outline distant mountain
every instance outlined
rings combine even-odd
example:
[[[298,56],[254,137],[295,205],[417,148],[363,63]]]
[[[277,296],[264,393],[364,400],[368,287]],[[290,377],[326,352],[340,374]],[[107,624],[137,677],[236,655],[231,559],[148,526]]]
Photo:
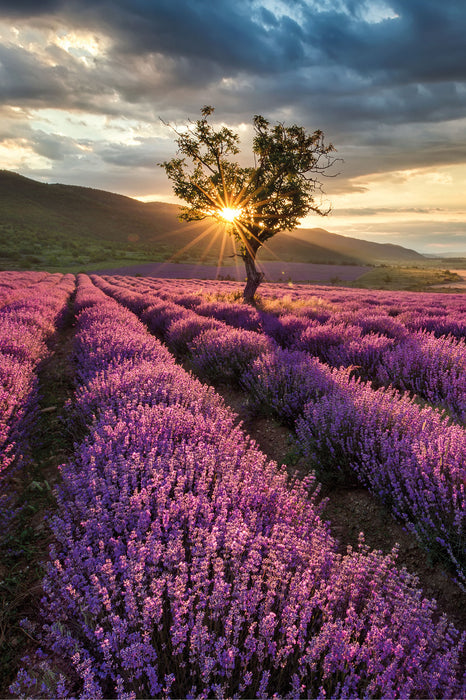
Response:
[[[359,260],[371,261],[375,263],[415,263],[424,260],[424,256],[416,251],[394,244],[384,244],[362,240],[329,232],[321,228],[315,228],[311,229],[298,229],[288,235],[292,236],[296,236],[300,239],[304,239],[311,244],[323,246],[339,254],[353,256],[357,256]]]
[[[427,253],[423,255],[428,258],[431,259],[438,259],[440,260],[453,258],[454,259],[464,260],[466,257],[466,250],[462,251],[450,251],[440,254],[431,254]]]
[[[0,174],[0,258],[12,258],[16,254],[29,258],[45,259],[46,251],[62,262],[86,253],[103,262],[122,250],[128,250],[151,259],[161,260],[171,258],[181,261],[217,262],[222,248],[222,227],[205,221],[188,223],[177,220],[178,206],[159,202],[144,203],[129,197],[86,187],[41,183],[4,169]],[[259,259],[338,264],[413,264],[425,260],[423,255],[397,245],[380,244],[334,234],[319,228],[280,233],[273,237],[260,252]],[[224,251],[224,264],[234,252],[229,241]]]

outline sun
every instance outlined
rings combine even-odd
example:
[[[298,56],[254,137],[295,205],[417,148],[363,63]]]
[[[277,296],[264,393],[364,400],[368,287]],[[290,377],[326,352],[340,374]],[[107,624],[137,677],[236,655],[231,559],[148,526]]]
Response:
[[[240,216],[242,212],[241,208],[225,207],[219,210],[219,214],[221,218],[228,222],[232,223]]]

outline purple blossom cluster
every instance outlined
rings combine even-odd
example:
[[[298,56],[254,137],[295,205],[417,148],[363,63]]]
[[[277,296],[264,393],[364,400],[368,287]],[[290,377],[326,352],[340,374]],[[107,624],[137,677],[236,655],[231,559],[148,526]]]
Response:
[[[266,336],[250,331],[225,327],[220,330],[216,329],[205,330],[194,338],[189,347],[191,362],[194,371],[203,378],[213,382],[226,382],[237,386],[241,385],[242,376],[250,367],[254,360],[263,354],[272,351],[275,346],[275,342]]]
[[[413,392],[432,404],[445,408],[453,419],[466,424],[466,339],[452,336],[438,336],[426,331],[411,332],[408,337],[392,348],[390,352],[385,354],[376,371],[376,381],[386,385],[391,385],[403,391]]]
[[[252,331],[256,331],[261,330],[261,315],[257,310],[247,305],[240,303],[234,303],[213,301],[211,302],[197,303],[193,309],[200,315],[214,318],[223,321],[229,325],[242,329]],[[173,300],[178,304],[185,306],[186,302],[181,296],[174,296]]]
[[[271,314],[282,316],[290,313],[316,320],[322,323],[332,319],[361,326],[364,332],[378,333],[396,338],[404,337],[407,331],[425,330],[438,336],[451,334],[457,337],[464,337],[466,328],[466,313],[463,294],[456,294],[393,292],[308,285],[262,284],[260,290],[260,308]],[[241,285],[232,282],[208,280],[183,280],[148,278],[135,278],[119,276],[98,278],[124,289],[147,294],[153,294],[193,309],[207,302],[232,303],[235,309],[245,306],[237,301],[241,296]],[[229,323],[233,325],[234,314],[229,316]],[[210,313],[215,316],[215,304]],[[221,313],[228,313],[225,307]]]
[[[81,273],[77,275],[77,286],[74,301],[74,311],[76,316],[83,310],[94,306],[97,304],[102,303],[107,298],[104,292],[94,285],[92,283],[89,277],[85,274]]]
[[[12,503],[9,497],[6,479],[14,467],[18,469],[28,453],[30,432],[37,414],[38,393],[37,370],[38,364],[47,355],[47,342],[61,320],[69,298],[74,288],[74,278],[69,275],[48,275],[44,273],[17,273],[11,273],[0,273],[0,293],[4,292],[3,305],[0,309],[0,502],[2,509],[0,521],[3,527],[13,515]]]
[[[333,319],[321,324],[313,320],[306,323],[301,316],[288,313],[278,318],[278,324],[264,324],[263,328],[284,347],[304,350],[333,367],[352,367],[358,376],[377,385],[392,386],[418,395],[433,405],[446,409],[455,420],[465,423],[466,339],[452,336],[440,336],[424,331],[399,333],[396,337],[394,329],[386,328],[389,334],[372,332],[371,328],[378,327],[381,331],[382,325],[369,323],[364,333],[363,324],[347,323]]]
[[[466,342],[462,335],[466,314],[455,298],[452,305],[456,316],[447,310],[439,295],[429,295],[422,314],[413,311],[414,301],[419,305],[419,296],[397,294],[399,309],[394,304],[393,293],[387,297],[349,289],[349,299],[341,299],[333,293],[315,297],[308,293],[266,298],[263,304],[265,310],[259,311],[241,303],[225,301],[223,287],[217,283],[218,295],[221,301],[215,302],[212,282],[204,294],[188,291],[194,286],[186,282],[184,295],[178,283],[162,284],[146,279],[143,288],[146,293],[162,295],[164,300],[158,299],[158,306],[169,304],[173,314],[180,314],[179,305],[189,308],[204,316],[223,321],[237,329],[256,330],[270,337],[284,348],[305,351],[333,367],[350,367],[357,376],[378,386],[392,386],[420,397],[441,409],[446,409],[454,420],[465,423],[465,384]],[[166,314],[155,323],[154,331],[161,335],[156,323],[165,325],[165,332],[173,319]],[[119,285],[132,284],[132,295],[137,294],[138,284],[119,279]],[[444,330],[455,333],[448,336],[441,335]]]
[[[364,319],[377,316],[379,324],[387,324],[386,317],[392,318],[396,322],[392,329],[396,334],[397,325],[410,331],[426,330],[438,336],[451,334],[457,337],[464,337],[466,333],[466,313],[463,294],[455,294],[392,292],[356,289],[336,289],[328,287],[313,286],[310,291],[309,287],[298,286],[292,290],[287,289],[284,295],[276,286],[265,286],[263,297],[265,306],[271,305],[275,313],[281,313],[285,307],[288,313],[298,307],[302,314],[306,308],[313,310],[324,307],[347,317],[350,321],[363,327],[367,323]],[[383,326],[379,325],[379,329],[373,328],[372,332],[383,332]]]
[[[284,328],[290,349],[281,350],[274,342],[267,347],[263,341],[272,336],[218,325],[214,329],[201,332],[193,315],[201,306],[188,297],[189,306],[184,315],[173,301],[160,301],[160,315],[167,309],[166,337],[170,336],[170,319],[183,328],[188,316],[194,339],[187,343],[193,368],[200,376],[214,382],[225,381],[246,389],[249,409],[272,415],[297,430],[299,447],[322,478],[351,482],[358,480],[370,488],[417,536],[430,553],[443,560],[455,573],[462,587],[466,583],[464,529],[466,458],[464,429],[447,423],[445,417],[428,407],[421,409],[413,398],[390,389],[377,391],[369,384],[349,380],[356,368],[360,378],[364,369],[376,384],[396,384],[405,392],[409,388],[434,403],[448,406],[452,415],[463,419],[466,352],[463,340],[424,333],[401,332],[387,315],[389,335],[373,333],[375,326],[381,329],[380,315],[375,325],[373,309],[363,334],[363,323],[355,324],[358,309],[350,307],[339,313],[314,300],[308,307],[299,299],[297,306],[299,314],[288,314],[290,303],[284,303],[287,312],[283,316],[264,313],[261,319],[274,318]],[[321,324],[313,317],[324,309],[334,315]],[[225,319],[227,302],[221,301],[221,314]],[[130,294],[137,294],[138,284],[133,282]],[[169,291],[165,285],[163,292],[167,300]],[[209,307],[214,314],[215,304],[209,302]],[[332,372],[329,364],[341,369]],[[351,323],[343,323],[344,315]]]
[[[462,586],[466,583],[465,522],[466,433],[462,427],[452,424],[430,407],[421,408],[413,399],[392,389],[374,390],[370,385],[351,378],[348,370],[332,370],[325,364],[303,352],[279,349],[259,357],[242,377],[242,384],[247,392],[250,409],[257,412],[268,413],[296,430],[298,448],[322,479],[351,483],[357,480],[367,486],[412,530],[427,549],[447,562],[455,571]]]
[[[0,271],[0,309],[6,304],[22,297],[27,293],[27,288],[47,278],[52,276],[45,272],[36,272]]]
[[[216,330],[220,333],[224,328],[224,324],[216,319],[199,316],[193,312],[187,312],[182,316],[172,321],[167,328],[164,340],[172,352],[178,357],[183,358],[189,354],[192,344],[196,337],[205,331],[209,331]]]
[[[334,384],[325,392],[305,405],[304,414],[297,419],[295,428],[299,446],[311,464],[316,465],[320,474],[328,474],[346,481],[356,478],[373,491],[418,538],[429,551],[449,563],[455,572],[462,587],[466,587],[466,498],[464,486],[466,475],[466,433],[462,427],[449,423],[446,418],[428,406],[421,408],[410,398],[392,389],[373,390],[371,386],[334,370]]]
[[[138,300],[138,292],[125,289],[94,276],[91,279],[103,290],[129,308],[141,307],[143,297],[146,305],[139,318],[148,326],[150,331],[165,341],[173,352],[179,353],[186,350],[194,371],[204,379],[213,382],[225,382],[240,385],[242,375],[250,366],[254,359],[275,347],[275,342],[263,334],[238,328],[232,328],[224,322],[198,315],[198,305],[195,312],[172,301],[162,299],[150,293],[140,294]]]
[[[292,481],[249,440],[221,398],[179,367],[136,318],[114,300],[96,295],[88,278],[80,277],[76,349],[78,386],[71,410],[88,426],[87,437],[76,443],[73,459],[62,467],[63,483],[57,495],[58,511],[52,522],[54,541],[44,582],[42,652],[24,666],[9,691],[27,697],[184,697],[369,698],[462,697],[466,689],[460,661],[465,641],[443,617],[438,621],[434,602],[425,599],[408,572],[396,568],[393,554],[386,557],[363,546],[342,556],[322,518],[315,478]]]
[[[219,321],[199,315],[192,310],[165,299],[163,293],[158,294],[156,290],[145,285],[137,285],[136,289],[128,289],[114,278],[110,282],[94,274],[91,278],[93,283],[97,285],[99,293],[103,292],[137,314],[150,330],[154,334],[166,343],[172,352],[178,356],[183,357],[189,354],[192,344],[196,337],[205,331],[215,329],[221,332],[229,330],[227,325]]]
[[[271,352],[265,353],[258,357],[244,373],[241,378],[241,385],[247,394],[247,405],[252,413],[269,415],[292,428],[294,428],[297,417],[302,415],[305,406],[311,399],[315,400],[329,391],[334,383],[334,375],[331,369],[316,358],[303,351],[277,348]]]

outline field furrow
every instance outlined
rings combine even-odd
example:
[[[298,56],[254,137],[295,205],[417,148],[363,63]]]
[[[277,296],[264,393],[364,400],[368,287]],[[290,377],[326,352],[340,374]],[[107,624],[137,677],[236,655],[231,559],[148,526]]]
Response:
[[[360,381],[351,376],[350,368],[333,369],[305,351],[284,349],[268,334],[231,326],[217,319],[213,327],[206,327],[206,316],[197,314],[198,306],[193,309],[162,298],[143,281],[136,280],[131,287],[93,276],[94,281],[100,288],[140,314],[149,327],[175,351],[185,352],[193,369],[204,381],[229,383],[247,391],[250,409],[273,416],[291,426],[297,434],[297,447],[306,460],[309,471],[315,470],[320,479],[350,485],[356,481],[369,488],[416,536],[432,557],[442,560],[452,571],[463,590],[466,582],[465,512],[466,434],[463,427],[450,423],[445,416],[428,406],[420,407],[411,397],[392,388],[373,389],[370,383]]]
[[[372,550],[361,541],[343,552],[323,516],[324,505],[314,471],[331,481],[364,484],[402,519],[431,553],[444,558],[462,583],[464,494],[460,487],[466,450],[464,429],[428,406],[418,406],[403,390],[379,388],[355,378],[349,367],[333,367],[296,345],[285,347],[261,325],[254,327],[254,311],[223,300],[217,313],[215,295],[234,292],[234,286],[212,283],[198,305],[193,283],[78,275],[71,333],[62,330],[63,352],[55,367],[69,367],[73,380],[54,407],[51,391],[41,414],[41,435],[49,409],[58,420],[51,420],[48,453],[39,459],[44,476],[61,455],[60,474],[48,520],[50,547],[44,574],[40,610],[22,626],[34,640],[8,692],[25,697],[398,697],[460,697],[465,694],[464,647],[466,640],[438,610],[435,601],[425,599],[415,577],[396,565],[395,554]],[[293,429],[307,474],[291,479],[284,467],[271,460],[243,430],[238,415],[210,384],[246,397],[249,416],[269,414]],[[260,323],[283,322],[272,297]],[[67,445],[60,450],[52,437],[61,427]],[[283,299],[284,305],[309,303],[303,299]],[[325,313],[338,301],[327,299]],[[53,372],[41,376],[52,385]],[[419,331],[403,325],[410,337]],[[447,341],[461,349],[462,340]],[[36,279],[31,289],[46,283]]]

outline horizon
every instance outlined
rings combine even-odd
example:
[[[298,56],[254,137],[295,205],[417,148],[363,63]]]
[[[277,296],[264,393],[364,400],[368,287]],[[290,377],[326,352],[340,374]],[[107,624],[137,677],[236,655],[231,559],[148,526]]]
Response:
[[[407,248],[428,257],[436,257],[440,258],[444,255],[446,257],[462,257],[466,258],[466,250],[447,251],[443,254],[434,253],[426,252],[399,243],[385,242],[375,239],[351,236],[347,233],[332,231],[328,229],[326,225],[313,226],[307,225],[297,227],[291,231],[284,231],[284,233],[293,233],[300,230],[321,230],[328,234],[333,234],[344,237],[369,242],[398,246],[407,249]],[[114,192],[98,187],[92,187],[84,185],[84,187],[107,193],[130,198],[143,204],[158,203],[173,206],[181,206],[183,202],[169,201],[166,199],[157,199],[133,197],[124,193]],[[83,187],[83,185],[80,185],[57,182],[44,183],[39,180],[34,180],[34,178],[29,178],[41,184],[60,185],[64,185],[72,187]],[[1,169],[0,172],[10,173],[24,177],[29,177],[17,172]],[[306,240],[306,236],[296,236],[302,240]],[[313,221],[319,221],[317,217],[313,217]]]
[[[97,1],[45,0],[23,5],[6,0],[0,8],[0,70],[4,76],[0,93],[0,156],[4,167],[36,180],[97,188],[143,200],[175,202],[168,179],[158,164],[176,155],[174,136],[163,122],[181,125],[198,118],[203,103],[215,106],[215,123],[228,125],[241,136],[240,162],[250,164],[253,115],[261,114],[272,122],[296,123],[311,131],[321,129],[342,160],[334,170],[335,177],[323,179],[325,198],[333,209],[323,225],[339,235],[406,247],[431,255],[466,250],[466,208],[463,194],[466,189],[466,47],[461,29],[466,23],[466,8],[461,0],[437,6],[431,3],[407,3],[400,0],[327,0],[298,0],[290,6],[282,0],[240,0],[236,3],[220,2],[213,7],[205,0],[180,0],[176,3],[137,4],[122,0],[110,4]],[[319,228],[322,220],[314,215],[301,221],[301,228]]]

